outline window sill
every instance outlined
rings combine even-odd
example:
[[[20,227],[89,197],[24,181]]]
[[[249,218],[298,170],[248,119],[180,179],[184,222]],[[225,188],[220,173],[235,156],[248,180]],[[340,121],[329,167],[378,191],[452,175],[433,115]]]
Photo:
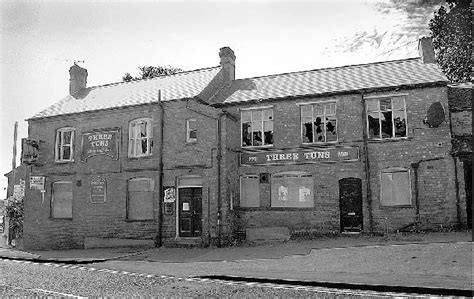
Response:
[[[64,220],[67,221],[71,221],[74,219],[72,218],[60,218],[50,217],[49,219],[51,220],[60,221]]]
[[[255,150],[261,149],[274,148],[274,145],[263,145],[261,146],[241,146],[241,149],[244,150],[246,149]]]
[[[128,160],[135,161],[133,160],[149,159],[153,158],[155,156],[151,155],[146,155],[146,156],[130,157],[128,157]]]
[[[55,163],[58,164],[64,164],[73,163],[76,161],[72,160],[55,160]]]
[[[396,209],[400,208],[404,209],[411,208],[416,208],[412,205],[395,205],[391,206],[383,205],[379,205],[379,208],[382,209]]]
[[[234,207],[235,212],[236,211],[249,212],[266,211],[312,211],[316,208],[314,207]]]
[[[399,137],[401,138],[396,138],[378,139],[370,139],[369,137],[368,142],[371,143],[378,143],[393,142],[406,141],[410,141],[415,137]]]
[[[309,143],[301,143],[301,146],[304,147],[309,147],[313,146],[317,147],[318,146],[322,146],[331,145],[331,146],[335,145],[339,143],[339,141],[333,141],[329,142],[317,142]]]
[[[195,141],[186,141],[185,144],[186,146],[195,145],[199,142],[197,140]]]
[[[124,219],[125,222],[136,222],[149,223],[156,222],[155,219],[145,219],[141,220],[137,219]]]

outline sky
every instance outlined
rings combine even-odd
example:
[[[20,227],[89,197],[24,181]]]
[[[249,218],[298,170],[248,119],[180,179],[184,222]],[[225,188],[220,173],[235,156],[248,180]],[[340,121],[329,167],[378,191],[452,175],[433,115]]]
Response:
[[[399,0],[279,1],[275,0],[239,1],[115,1],[13,1],[3,0],[1,5],[0,89],[1,93],[0,118],[0,199],[5,198],[6,174],[12,169],[14,123],[18,121],[18,166],[20,151],[20,140],[27,137],[27,119],[65,97],[69,87],[69,68],[75,61],[88,70],[88,87],[120,81],[125,73],[138,74],[137,67],[144,65],[169,65],[186,70],[217,66],[219,62],[218,51],[223,46],[230,46],[236,54],[236,79],[329,67],[417,57],[417,39],[429,35],[428,23],[440,1],[432,0]]]

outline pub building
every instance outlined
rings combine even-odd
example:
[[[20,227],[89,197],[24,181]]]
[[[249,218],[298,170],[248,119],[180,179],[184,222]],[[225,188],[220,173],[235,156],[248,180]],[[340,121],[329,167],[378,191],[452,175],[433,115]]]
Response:
[[[466,201],[456,192],[454,159],[451,155],[450,121],[444,114],[447,108],[447,81],[434,61],[429,40],[423,39],[419,43],[420,58],[339,67],[235,80],[235,53],[228,47],[220,48],[220,66],[142,80],[87,87],[87,70],[77,65],[70,67],[70,95],[29,119],[29,136],[24,142],[22,160],[29,168],[26,181],[24,235],[24,249],[86,248],[112,246],[131,246],[226,245],[237,237],[249,240],[287,238],[299,234],[354,233],[393,231],[416,225],[434,229],[466,222]]]

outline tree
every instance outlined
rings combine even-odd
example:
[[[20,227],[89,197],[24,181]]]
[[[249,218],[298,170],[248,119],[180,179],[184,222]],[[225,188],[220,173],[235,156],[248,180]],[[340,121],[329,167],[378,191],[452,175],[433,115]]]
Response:
[[[128,82],[135,80],[146,79],[157,77],[159,76],[175,74],[175,73],[183,71],[182,69],[170,66],[142,66],[138,67],[139,72],[139,76],[133,77],[129,74],[131,73],[126,73],[122,78],[123,81]]]
[[[432,34],[433,44],[435,49],[437,62],[447,77],[451,82],[463,82],[470,81],[472,68],[472,36],[470,0],[447,0],[447,7],[441,6],[430,21],[429,26]]]

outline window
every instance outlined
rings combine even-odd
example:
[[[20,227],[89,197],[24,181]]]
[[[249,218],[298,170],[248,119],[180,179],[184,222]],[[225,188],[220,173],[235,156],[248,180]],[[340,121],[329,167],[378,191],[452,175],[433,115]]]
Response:
[[[59,181],[53,183],[52,186],[51,214],[51,218],[65,218],[72,219],[72,198],[73,200],[72,181]]]
[[[411,205],[411,191],[409,171],[403,168],[398,169],[391,169],[383,170],[381,174],[381,206],[402,206]]]
[[[296,207],[301,208],[310,207],[314,207],[314,183],[312,175],[310,173],[300,172],[287,172],[283,173],[279,173],[272,176],[271,183],[271,207]]]
[[[57,130],[56,135],[55,157],[55,161],[59,162],[68,161],[73,161],[74,149],[74,128],[62,128]]]
[[[261,146],[268,146],[273,145],[273,108],[264,108],[266,109],[247,110],[241,111],[242,137],[242,147]]]
[[[186,142],[190,143],[195,142],[197,142],[197,131],[196,120],[195,118],[191,118],[186,120]]]
[[[367,121],[369,138],[376,139],[382,139],[407,137],[407,130],[405,98],[401,97],[395,97],[391,98],[385,98],[366,100],[367,112]]]
[[[136,178],[128,180],[128,191],[127,214],[127,219],[136,220],[149,220],[153,219],[153,201],[154,181],[149,178]]]
[[[240,207],[260,207],[259,184],[259,175],[243,175],[240,179]]]
[[[335,142],[338,140],[337,131],[336,104],[335,102],[331,102],[327,103],[320,103],[309,105],[302,105],[301,108],[302,137],[303,143]]]
[[[148,156],[152,154],[153,139],[152,138],[152,120],[148,118],[144,118],[131,121],[129,128],[129,157],[137,157]]]

